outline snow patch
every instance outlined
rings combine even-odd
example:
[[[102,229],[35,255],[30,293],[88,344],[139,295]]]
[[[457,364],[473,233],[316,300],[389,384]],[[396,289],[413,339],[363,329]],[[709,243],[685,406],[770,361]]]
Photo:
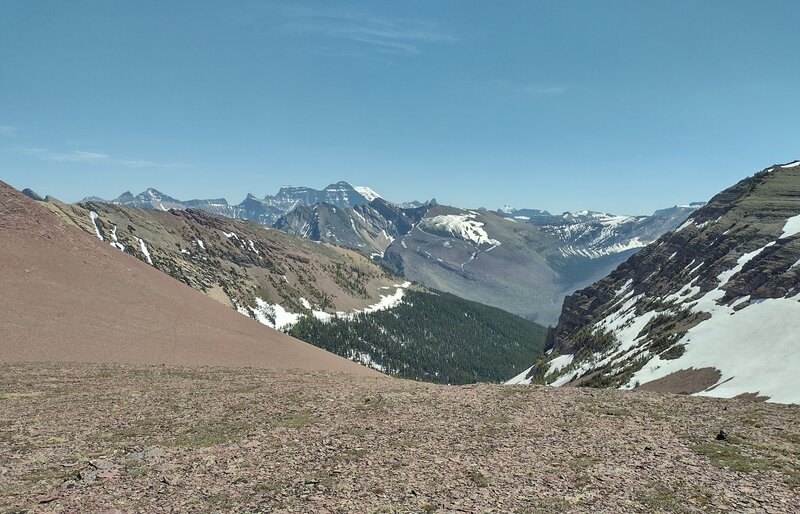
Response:
[[[791,237],[799,233],[800,233],[800,214],[795,216],[788,218],[782,230],[780,238],[784,238]]]
[[[140,244],[140,249],[141,251],[144,255],[148,263],[148,264],[153,265],[153,261],[152,260],[151,255],[145,243],[141,238],[137,238]]]
[[[114,242],[110,242],[110,245],[115,247],[122,251],[125,251],[125,247],[119,242],[117,234],[117,226],[113,224],[113,228],[111,232],[111,236]]]
[[[695,223],[693,219],[689,219],[686,221],[679,227],[675,230],[676,233],[681,231],[687,228]]]
[[[96,236],[102,241],[104,241],[104,239],[100,232],[99,228],[96,222],[99,216],[98,216],[96,212],[92,211],[89,211],[89,215],[95,230]]]
[[[575,355],[568,354],[564,355],[561,355],[553,359],[549,363],[549,367],[547,373],[544,375],[546,376],[567,367],[572,363],[574,356]]]
[[[504,383],[506,385],[530,385],[531,381],[530,379],[526,378],[526,376],[531,370],[533,365],[514,377]]]
[[[456,215],[440,215],[424,219],[420,223],[420,228],[425,229],[425,228],[447,232],[454,236],[466,241],[470,241],[478,245],[483,244],[497,246],[502,243],[494,239],[490,238],[484,228],[484,223],[475,220],[477,213],[469,212],[468,214]]]

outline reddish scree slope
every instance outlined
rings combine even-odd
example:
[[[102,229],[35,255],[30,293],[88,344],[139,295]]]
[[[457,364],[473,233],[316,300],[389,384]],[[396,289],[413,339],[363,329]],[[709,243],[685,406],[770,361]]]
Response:
[[[67,225],[44,208],[0,180],[0,362],[46,361],[53,362],[85,362],[230,366],[341,371],[361,375],[380,375],[374,371],[259,324],[100,240]]]

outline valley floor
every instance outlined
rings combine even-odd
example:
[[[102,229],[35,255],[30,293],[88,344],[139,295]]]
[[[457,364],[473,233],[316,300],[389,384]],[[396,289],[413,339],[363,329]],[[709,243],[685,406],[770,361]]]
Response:
[[[494,385],[442,386],[388,378],[360,378],[334,374],[241,369],[66,365],[0,365],[0,512],[522,512],[682,512],[705,511],[800,512],[800,407],[641,392]],[[729,434],[728,442],[714,440],[722,426]]]

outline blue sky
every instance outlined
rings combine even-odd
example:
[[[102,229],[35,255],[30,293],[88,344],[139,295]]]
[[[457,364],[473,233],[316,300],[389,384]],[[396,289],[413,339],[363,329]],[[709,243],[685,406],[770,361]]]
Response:
[[[800,159],[800,40],[796,32],[800,1],[519,1],[423,0],[349,2],[61,1],[0,0],[0,179],[72,202],[90,194],[108,197],[152,186],[179,198],[225,197],[238,203],[249,191],[261,197],[286,184],[320,187],[339,180],[369,185],[393,201],[434,198],[461,206],[496,208],[505,204],[560,212],[584,208],[623,213],[646,213],[660,207],[707,198],[740,179],[774,163]]]

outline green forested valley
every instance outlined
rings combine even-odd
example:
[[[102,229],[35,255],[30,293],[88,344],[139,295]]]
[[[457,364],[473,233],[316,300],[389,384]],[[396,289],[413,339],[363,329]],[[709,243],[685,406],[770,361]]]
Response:
[[[530,362],[543,352],[546,328],[500,309],[465,300],[447,293],[408,291],[401,305],[391,309],[377,312],[355,314],[352,318],[321,321],[311,317],[304,317],[291,329],[291,335],[337,354],[369,364],[389,374],[408,378],[442,383],[461,384],[482,381],[496,382],[508,379],[522,371],[522,363]]]

